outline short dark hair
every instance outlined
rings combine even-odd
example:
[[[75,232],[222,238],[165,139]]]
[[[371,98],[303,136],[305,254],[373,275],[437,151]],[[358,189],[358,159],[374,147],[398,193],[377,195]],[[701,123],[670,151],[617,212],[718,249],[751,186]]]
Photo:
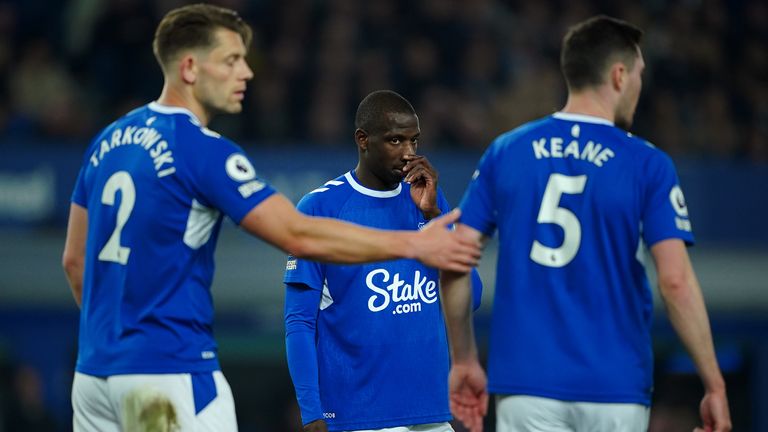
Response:
[[[603,84],[605,70],[611,63],[617,60],[624,62],[628,67],[632,68],[637,57],[638,49],[643,33],[639,28],[625,21],[603,15],[599,15],[581,22],[571,27],[563,39],[560,59],[562,71],[569,89],[573,91]]]
[[[390,90],[378,90],[367,95],[360,103],[357,109],[355,120],[355,127],[364,130],[370,134],[382,132],[386,127],[385,122],[386,118],[386,114],[395,113],[416,114],[412,105],[402,95]]]
[[[215,43],[214,35],[215,31],[221,28],[232,30],[241,36],[246,47],[250,45],[252,34],[251,27],[233,10],[217,6],[205,4],[193,4],[174,9],[167,13],[158,25],[153,42],[153,53],[163,69],[181,50],[210,47]]]

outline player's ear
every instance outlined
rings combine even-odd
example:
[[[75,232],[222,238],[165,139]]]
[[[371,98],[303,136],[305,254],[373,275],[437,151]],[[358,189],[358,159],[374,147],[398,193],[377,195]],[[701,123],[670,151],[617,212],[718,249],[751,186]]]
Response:
[[[192,54],[185,54],[181,59],[178,66],[179,68],[179,74],[181,79],[184,83],[191,84],[195,84],[198,72],[198,67],[196,59]]]
[[[626,66],[623,62],[616,62],[611,65],[610,72],[610,82],[613,89],[618,92],[622,92],[624,88],[626,82],[628,70]]]
[[[363,129],[357,128],[354,133],[355,141],[358,147],[362,151],[367,151],[368,143],[368,136],[367,132]]]

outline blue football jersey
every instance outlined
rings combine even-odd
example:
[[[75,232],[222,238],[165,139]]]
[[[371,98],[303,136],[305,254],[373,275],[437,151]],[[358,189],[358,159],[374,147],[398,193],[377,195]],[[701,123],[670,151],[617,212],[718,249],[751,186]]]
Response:
[[[289,284],[302,284],[323,293],[317,320],[317,349],[320,395],[323,414],[330,430],[358,430],[449,421],[450,417],[447,383],[449,360],[447,341],[439,300],[438,271],[413,260],[405,259],[358,265],[335,265],[292,258],[288,260],[284,281]],[[403,182],[393,191],[378,191],[365,188],[355,178],[352,171],[307,194],[298,205],[299,210],[309,215],[331,217],[381,229],[417,230],[427,222],[411,197],[409,184]],[[438,204],[443,213],[451,210],[439,189]]]
[[[135,110],[105,128],[94,140],[86,152],[72,197],[73,202],[87,209],[89,218],[77,365],[77,371],[98,376],[133,373],[164,373],[205,372],[218,369],[217,348],[212,335],[213,308],[210,288],[214,271],[214,251],[223,216],[227,216],[237,223],[253,208],[275,191],[257,176],[252,164],[237,145],[200,125],[198,119],[187,109],[164,106],[154,102]]]
[[[554,398],[558,400],[649,404],[652,387],[653,362],[650,332],[653,304],[644,266],[642,243],[650,246],[663,239],[677,238],[692,244],[693,238],[686,205],[672,161],[661,150],[602,119],[581,115],[557,113],[499,136],[485,152],[461,203],[461,222],[490,236],[498,229],[499,249],[488,368],[490,392],[502,394],[522,394]]]

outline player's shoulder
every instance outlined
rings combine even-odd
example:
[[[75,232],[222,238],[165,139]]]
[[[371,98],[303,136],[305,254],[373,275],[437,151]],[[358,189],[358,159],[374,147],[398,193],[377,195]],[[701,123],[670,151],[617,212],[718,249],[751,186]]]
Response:
[[[338,210],[343,202],[347,200],[353,192],[353,190],[345,173],[333,179],[329,180],[307,193],[300,201],[297,206],[298,209],[308,214],[319,215],[329,215]]]
[[[651,142],[644,138],[623,130],[619,128],[615,128],[615,133],[624,139],[625,145],[633,151],[637,155],[638,159],[644,159],[652,163],[667,164],[672,164],[672,159],[666,152],[656,146]]]

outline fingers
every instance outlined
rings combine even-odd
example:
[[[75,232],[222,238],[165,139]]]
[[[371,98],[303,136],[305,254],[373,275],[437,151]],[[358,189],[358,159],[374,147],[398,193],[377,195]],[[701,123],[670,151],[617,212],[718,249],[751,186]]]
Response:
[[[489,396],[487,392],[484,391],[480,396],[480,413],[483,417],[487,415]]]
[[[438,175],[436,170],[432,166],[426,157],[418,155],[407,155],[402,158],[407,162],[402,171],[408,174],[405,179],[406,182],[413,182],[420,179],[427,181],[431,179],[436,182]]]
[[[478,405],[477,399],[470,396],[466,398],[463,398],[456,394],[453,394],[450,400],[450,409],[455,418],[462,422],[462,424],[472,432],[481,432],[483,428],[483,420],[482,407]],[[470,401],[474,398],[474,402]]]
[[[461,215],[461,209],[455,208],[449,212],[431,221],[429,225],[435,225],[447,227],[449,225],[456,223],[459,219]]]
[[[421,261],[432,267],[455,272],[466,273],[476,266],[482,254],[480,242],[471,238],[460,236],[457,232],[446,229],[448,225],[455,223],[461,215],[460,209],[455,209],[450,212],[432,220],[420,233],[429,238],[427,249],[422,253],[417,254]]]

